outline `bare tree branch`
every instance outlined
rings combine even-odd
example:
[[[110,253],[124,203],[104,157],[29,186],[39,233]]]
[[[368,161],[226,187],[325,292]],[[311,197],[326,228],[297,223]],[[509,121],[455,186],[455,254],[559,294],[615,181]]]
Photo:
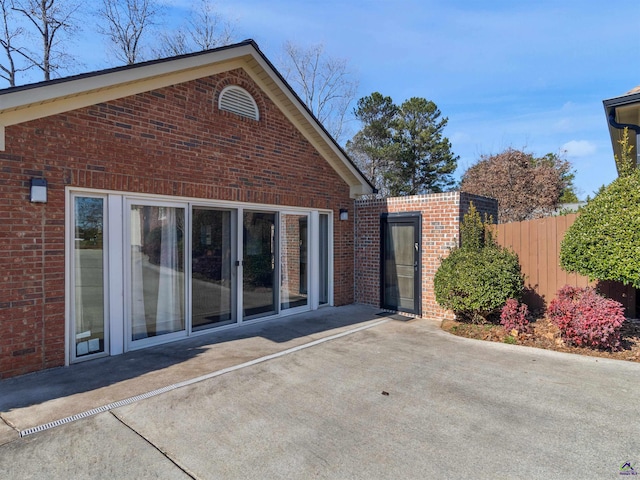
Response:
[[[35,29],[42,42],[42,51],[40,56],[31,53],[25,48],[19,49],[13,48],[13,51],[18,53],[36,67],[43,71],[44,80],[50,80],[51,74],[58,70],[65,68],[71,63],[71,57],[65,53],[64,44],[61,37],[76,32],[79,28],[76,22],[75,16],[80,7],[80,3],[70,0],[13,0],[12,5],[12,10],[21,13]]]
[[[153,49],[153,53],[154,57],[159,58],[169,57],[191,53],[191,48],[189,44],[187,34],[182,27],[170,32],[160,32],[158,44]]]
[[[126,64],[133,64],[144,59],[142,40],[145,33],[151,26],[155,25],[155,20],[160,14],[160,6],[153,0],[102,0],[102,6],[98,13],[106,22],[106,27],[99,26],[99,32],[109,39],[116,58]]]
[[[355,98],[358,86],[358,81],[349,70],[347,60],[329,57],[324,54],[324,47],[321,43],[305,49],[290,42],[286,42],[283,48],[285,58],[281,69],[286,79],[298,93],[307,106],[337,141],[341,140],[344,134],[346,116],[350,106]]]
[[[234,24],[224,18],[216,9],[216,4],[208,0],[199,0],[196,5],[192,7],[187,24],[179,27],[171,32],[161,33],[159,45],[154,50],[154,56],[159,57],[165,57],[206,50],[233,43]]]
[[[199,50],[206,50],[229,44],[233,41],[234,25],[223,17],[217,10],[215,3],[205,0],[200,0],[197,7],[193,10],[188,29],[192,42],[197,45]]]
[[[14,53],[20,53],[19,49],[16,48],[13,42],[23,34],[23,28],[15,27],[12,21],[11,9],[9,4],[9,0],[0,0],[0,6],[2,18],[2,37],[0,37],[0,44],[7,59],[0,65],[0,77],[8,81],[11,87],[16,86],[16,73],[22,70],[16,66],[14,58]]]

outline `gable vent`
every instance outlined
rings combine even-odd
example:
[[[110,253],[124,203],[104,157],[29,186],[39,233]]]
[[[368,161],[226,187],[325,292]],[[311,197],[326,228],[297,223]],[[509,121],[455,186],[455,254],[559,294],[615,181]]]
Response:
[[[227,86],[221,91],[219,99],[219,109],[231,112],[241,116],[247,117],[255,120],[259,120],[259,113],[257,105],[253,97],[245,90],[236,86]]]

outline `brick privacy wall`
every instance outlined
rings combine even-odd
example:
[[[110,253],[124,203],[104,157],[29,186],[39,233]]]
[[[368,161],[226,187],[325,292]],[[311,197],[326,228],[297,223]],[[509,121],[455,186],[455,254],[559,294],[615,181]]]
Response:
[[[422,299],[421,305],[423,317],[439,319],[454,318],[453,312],[440,308],[436,301],[433,284],[433,279],[442,258],[447,256],[451,248],[459,245],[459,225],[463,214],[468,211],[471,200],[482,215],[486,212],[497,219],[497,200],[459,192],[442,193],[381,199],[364,198],[356,201],[356,237],[355,260],[356,302],[378,306],[381,304],[380,292],[381,218],[382,213],[399,213],[420,212],[422,216],[421,258],[422,268],[421,291]]]
[[[337,220],[340,208],[354,209],[348,186],[242,70],[237,70],[5,128],[7,150],[0,153],[0,235],[3,252],[0,262],[0,378],[16,375],[64,364],[65,296],[65,226],[64,193],[67,186],[106,189],[115,191],[305,207],[333,210]],[[334,223],[334,299],[336,305],[353,303],[353,224],[351,220]],[[253,95],[260,110],[260,121],[243,118],[217,109],[217,96],[224,87],[231,84],[241,86]],[[45,177],[49,185],[48,204],[30,204],[29,183],[32,177]]]
[[[498,201],[495,199],[481,196],[465,192],[460,192],[460,221],[462,221],[466,213],[468,213],[471,203],[472,203],[480,214],[483,221],[486,219],[492,223],[497,224],[498,218]]]

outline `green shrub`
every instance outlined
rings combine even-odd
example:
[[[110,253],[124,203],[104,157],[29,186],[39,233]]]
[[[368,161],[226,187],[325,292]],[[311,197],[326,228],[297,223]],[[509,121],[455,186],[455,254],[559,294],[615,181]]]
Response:
[[[453,249],[449,256],[444,259],[434,277],[434,285],[436,300],[440,306],[453,311],[459,319],[476,323],[483,323],[492,315],[498,313],[509,298],[520,298],[524,283],[517,255],[496,245],[491,245],[476,251],[462,248]]]
[[[619,178],[603,189],[581,209],[576,220],[567,232],[561,244],[560,263],[563,269],[587,276],[592,280],[610,280],[632,285],[636,288],[640,288],[640,170],[635,170]]]
[[[499,312],[509,298],[520,298],[524,284],[517,255],[510,251],[499,246],[488,236],[484,242],[475,240],[466,241],[466,234],[461,247],[452,249],[448,257],[442,260],[441,264],[434,277],[434,287],[436,300],[440,306],[453,311],[460,320],[476,323],[483,323]],[[460,231],[467,232],[472,231],[481,232],[485,229],[478,230],[479,213],[472,207],[465,217]],[[478,233],[472,238],[477,238]]]

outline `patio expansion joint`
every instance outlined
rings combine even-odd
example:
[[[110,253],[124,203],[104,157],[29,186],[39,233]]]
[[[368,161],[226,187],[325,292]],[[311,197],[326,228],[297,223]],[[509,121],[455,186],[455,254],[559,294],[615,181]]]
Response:
[[[338,333],[281,351],[200,376],[157,389],[138,395],[114,402],[76,414],[23,430],[19,430],[20,437],[24,437],[56,427],[118,408],[174,390],[210,379],[244,368],[258,364],[333,340],[392,321],[389,317],[379,321]]]
[[[0,420],[6,425],[12,429],[19,433],[19,429],[7,419],[4,416],[2,412],[0,412]]]
[[[160,448],[130,425],[126,422],[118,415],[113,411],[109,411],[109,414],[115,418],[118,422],[128,429],[137,436],[150,446],[174,465],[181,471],[190,478],[195,480],[197,477],[180,464],[175,460],[166,452]]]

